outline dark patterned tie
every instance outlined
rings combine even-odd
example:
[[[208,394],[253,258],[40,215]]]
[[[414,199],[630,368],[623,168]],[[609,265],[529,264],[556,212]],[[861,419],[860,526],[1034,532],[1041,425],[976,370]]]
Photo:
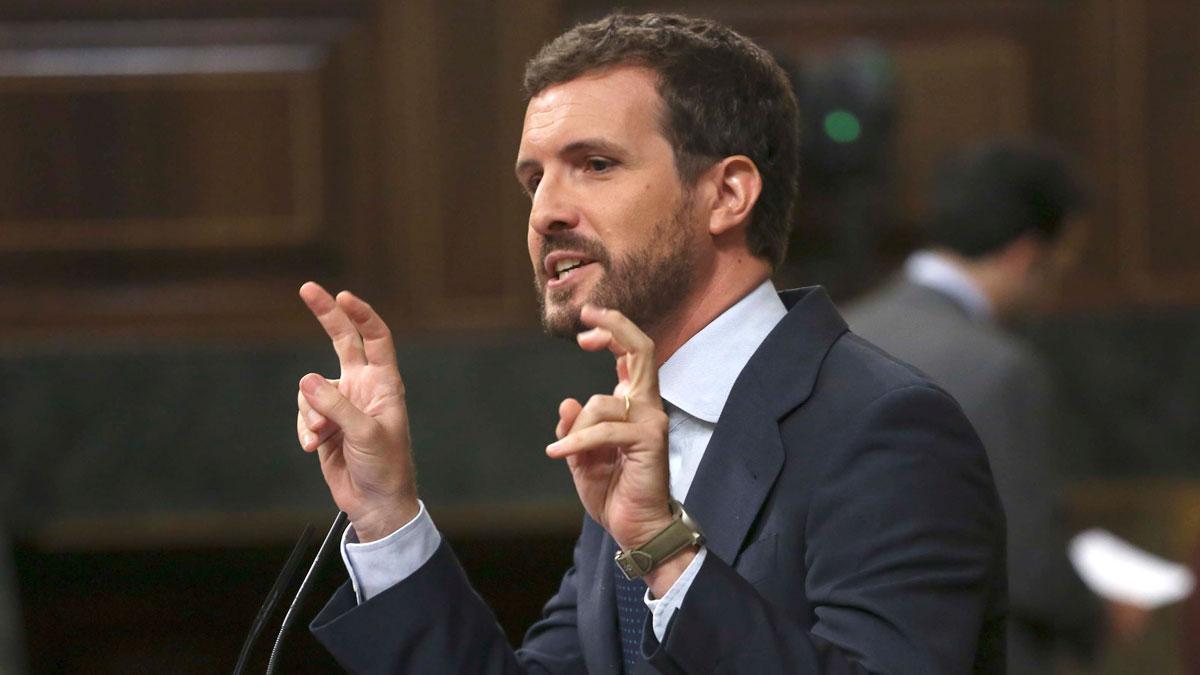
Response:
[[[618,626],[620,633],[625,675],[632,675],[635,664],[641,660],[641,640],[643,624],[649,610],[644,601],[647,586],[641,579],[629,581],[615,564],[613,566],[614,584],[618,614]]]

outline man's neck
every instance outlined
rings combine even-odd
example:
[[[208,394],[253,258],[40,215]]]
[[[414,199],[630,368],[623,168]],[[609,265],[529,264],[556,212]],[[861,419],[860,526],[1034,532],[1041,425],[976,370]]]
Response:
[[[698,274],[692,289],[671,317],[653,330],[650,336],[654,341],[657,366],[661,366],[681,347],[702,329],[768,279],[771,271],[768,262],[746,254],[743,258],[716,265],[713,274]]]

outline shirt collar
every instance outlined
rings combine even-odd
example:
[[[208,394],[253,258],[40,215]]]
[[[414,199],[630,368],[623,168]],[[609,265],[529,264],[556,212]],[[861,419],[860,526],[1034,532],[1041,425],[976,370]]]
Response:
[[[663,398],[687,414],[713,424],[717,421],[738,376],[766,337],[788,311],[768,279],[694,335],[661,366],[659,371],[660,389]]]
[[[991,304],[979,286],[958,266],[943,256],[931,251],[923,250],[911,254],[904,265],[905,278],[911,283],[935,290],[949,297],[963,308],[971,319],[982,322],[989,321],[993,315]]]

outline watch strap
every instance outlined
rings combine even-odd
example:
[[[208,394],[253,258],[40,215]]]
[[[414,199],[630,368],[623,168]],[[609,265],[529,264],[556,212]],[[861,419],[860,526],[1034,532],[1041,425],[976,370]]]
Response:
[[[673,517],[671,523],[648,541],[637,548],[618,551],[615,556],[615,562],[627,579],[633,580],[642,577],[682,551],[690,546],[697,546],[703,543],[703,536],[697,524],[688,516],[679,502],[671,499],[670,506]]]

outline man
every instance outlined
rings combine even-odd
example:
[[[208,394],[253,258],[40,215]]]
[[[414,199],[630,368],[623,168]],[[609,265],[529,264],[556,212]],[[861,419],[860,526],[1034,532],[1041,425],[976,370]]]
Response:
[[[1103,622],[1100,603],[1086,588],[1070,564],[1057,505],[1048,424],[1053,413],[1046,373],[1031,350],[997,323],[1026,311],[1041,292],[1053,286],[1075,255],[1081,233],[1078,219],[1083,194],[1064,159],[1046,148],[1013,142],[992,142],[969,149],[943,166],[936,185],[928,227],[929,249],[911,255],[900,278],[851,307],[847,315],[853,330],[929,374],[958,400],[984,442],[1007,515],[1010,613],[1008,659],[1011,673],[1053,673],[1055,646],[1062,642],[1084,655],[1092,653]]]
[[[304,449],[317,452],[334,499],[352,520],[344,551],[351,578],[314,621],[311,629],[348,670],[367,672],[581,672],[908,673],[997,672],[1002,666],[1003,520],[982,448],[951,397],[849,333],[822,290],[775,294],[768,277],[784,253],[797,172],[797,108],[785,76],[767,53],[727,28],[709,21],[662,15],[616,15],[571,30],[545,47],[526,68],[528,104],[515,172],[531,199],[528,244],[546,330],[616,356],[617,385],[613,394],[563,402],[550,457],[565,460],[588,515],[561,587],[514,653],[415,495],[402,386],[385,324],[365,303],[348,292],[333,298],[313,283],[300,293],[331,337],[343,368],[336,383],[311,373],[301,380],[297,429]]]

